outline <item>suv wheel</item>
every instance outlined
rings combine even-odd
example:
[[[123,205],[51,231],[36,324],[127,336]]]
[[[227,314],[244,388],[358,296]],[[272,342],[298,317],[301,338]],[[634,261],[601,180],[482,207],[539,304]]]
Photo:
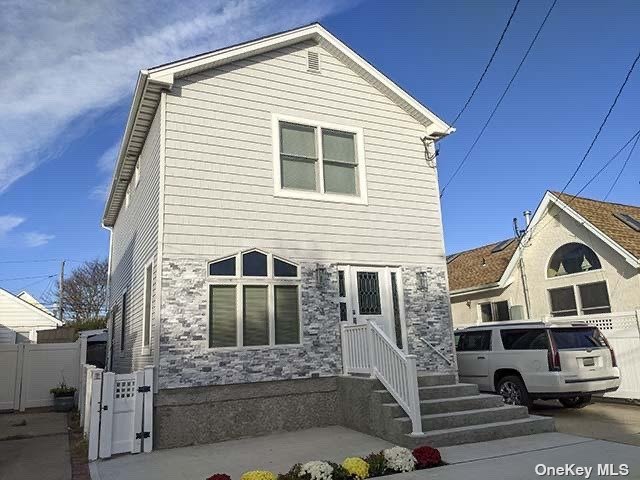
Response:
[[[505,376],[499,380],[496,389],[499,394],[502,395],[504,402],[509,405],[514,405],[529,406],[530,401],[528,392],[526,386],[520,378],[516,376]]]
[[[562,405],[567,408],[582,408],[590,404],[592,397],[590,393],[585,395],[579,395],[575,397],[571,397],[561,398],[559,400]]]

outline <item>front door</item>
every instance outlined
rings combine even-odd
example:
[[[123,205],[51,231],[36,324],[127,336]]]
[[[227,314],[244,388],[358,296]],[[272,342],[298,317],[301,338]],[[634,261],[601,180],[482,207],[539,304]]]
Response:
[[[353,323],[364,323],[371,321],[380,327],[390,339],[395,339],[394,313],[391,283],[391,276],[388,268],[380,267],[357,267],[350,267],[351,316]]]

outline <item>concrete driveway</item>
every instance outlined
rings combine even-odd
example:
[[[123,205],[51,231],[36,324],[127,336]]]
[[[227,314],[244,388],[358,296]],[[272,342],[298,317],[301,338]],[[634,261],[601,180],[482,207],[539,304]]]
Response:
[[[45,478],[49,480],[71,480],[71,470],[66,413],[47,412],[43,413],[16,414],[12,413],[0,414],[0,480],[41,480]]]
[[[533,414],[555,417],[556,429],[559,432],[632,445],[640,446],[640,406],[627,404],[618,404],[599,402],[587,406],[581,409],[573,409],[563,408],[558,401],[536,401],[532,410]]]

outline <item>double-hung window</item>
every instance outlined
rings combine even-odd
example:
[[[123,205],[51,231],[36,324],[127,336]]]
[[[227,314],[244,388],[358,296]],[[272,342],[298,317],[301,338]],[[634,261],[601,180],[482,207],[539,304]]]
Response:
[[[505,321],[510,320],[510,316],[509,305],[507,301],[499,301],[497,302],[489,302],[480,304],[480,313],[481,321],[484,322]]]
[[[252,250],[209,263],[209,348],[269,346],[278,345],[295,345],[301,343],[300,324],[299,275],[299,267],[295,264],[267,253],[256,250]]]
[[[353,203],[366,203],[366,190],[362,150],[362,130],[310,122],[275,119],[274,127],[277,137],[273,140],[277,147],[274,163],[275,176],[274,180],[276,195],[287,196]]]
[[[587,315],[594,314],[611,313],[610,301],[606,281],[549,289],[549,295],[551,315],[556,317],[565,316]]]

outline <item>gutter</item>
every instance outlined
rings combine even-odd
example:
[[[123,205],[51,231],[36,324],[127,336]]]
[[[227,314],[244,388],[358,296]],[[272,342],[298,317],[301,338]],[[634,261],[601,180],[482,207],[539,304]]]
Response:
[[[450,291],[450,297],[456,297],[475,293],[479,293],[492,290],[499,288],[507,288],[513,281],[509,281],[503,284],[499,281],[493,283],[461,289],[453,291]]]
[[[147,70],[140,70],[134,93],[132,105],[130,109],[124,134],[123,139],[121,143],[115,170],[111,183],[109,196],[104,209],[102,221],[103,226],[108,227],[114,226],[105,223],[105,219],[109,212],[113,198],[116,185],[119,180],[125,156],[131,136],[137,115],[138,110],[148,82],[149,74]]]

